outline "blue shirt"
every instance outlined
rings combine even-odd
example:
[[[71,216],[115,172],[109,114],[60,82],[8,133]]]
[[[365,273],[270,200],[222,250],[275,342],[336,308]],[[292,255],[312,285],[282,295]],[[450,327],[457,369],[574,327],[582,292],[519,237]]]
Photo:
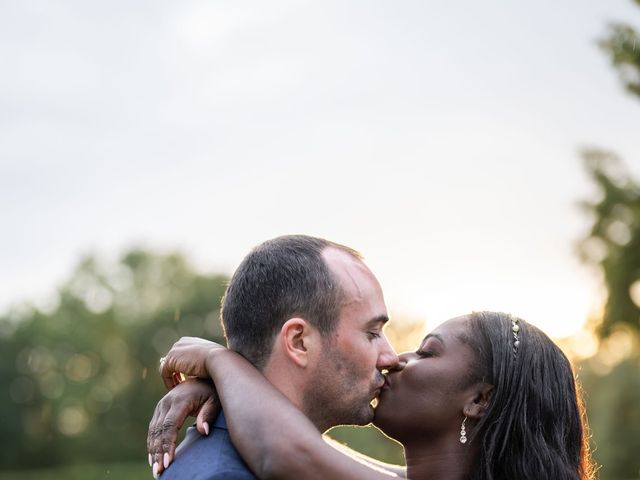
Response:
[[[208,436],[203,436],[198,433],[195,427],[188,428],[185,437],[176,450],[175,460],[161,475],[161,480],[178,480],[182,479],[197,480],[257,480],[253,474],[231,442],[224,415],[222,411],[217,418]]]

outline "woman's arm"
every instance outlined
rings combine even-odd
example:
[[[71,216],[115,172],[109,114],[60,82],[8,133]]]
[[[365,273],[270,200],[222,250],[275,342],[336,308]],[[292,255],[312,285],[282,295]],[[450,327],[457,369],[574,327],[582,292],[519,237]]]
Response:
[[[377,470],[339,452],[324,442],[322,436],[308,418],[266,380],[252,365],[239,355],[229,350],[212,350],[206,360],[207,369],[219,393],[232,439],[243,457],[261,479],[296,479],[303,478],[324,480],[328,478],[337,479],[389,478],[392,474]]]
[[[193,338],[184,338],[177,342],[165,358],[162,374],[167,386],[174,385],[175,372],[201,376],[207,375],[213,380],[219,395],[233,442],[244,459],[258,477],[262,479],[356,479],[388,479],[397,475],[341,453],[326,443],[320,433],[308,419],[256,369],[240,355],[216,344]]]

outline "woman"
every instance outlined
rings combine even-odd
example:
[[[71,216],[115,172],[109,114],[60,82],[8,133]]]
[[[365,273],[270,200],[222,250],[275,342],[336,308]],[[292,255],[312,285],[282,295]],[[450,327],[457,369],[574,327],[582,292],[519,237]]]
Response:
[[[402,354],[399,369],[389,373],[376,410],[374,424],[404,445],[407,468],[406,477],[414,479],[594,479],[586,440],[582,409],[570,364],[559,348],[540,330],[520,319],[502,313],[480,312],[449,320],[427,335],[416,352]],[[169,388],[177,383],[174,372],[211,377],[216,385],[234,444],[259,478],[343,478],[347,479],[388,478],[385,474],[341,453],[325,443],[315,427],[247,362],[235,353],[209,342],[196,343],[180,340],[165,358],[163,375]]]

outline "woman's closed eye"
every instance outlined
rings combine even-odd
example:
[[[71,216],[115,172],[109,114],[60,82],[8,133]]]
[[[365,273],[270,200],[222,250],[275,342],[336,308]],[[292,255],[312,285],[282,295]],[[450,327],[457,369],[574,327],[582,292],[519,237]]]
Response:
[[[416,351],[417,355],[422,358],[429,358],[439,356],[442,352],[443,344],[442,340],[440,336],[436,334],[429,334],[425,338]]]
[[[434,356],[435,355],[434,352],[420,349],[415,352],[418,356],[425,358],[429,358]]]

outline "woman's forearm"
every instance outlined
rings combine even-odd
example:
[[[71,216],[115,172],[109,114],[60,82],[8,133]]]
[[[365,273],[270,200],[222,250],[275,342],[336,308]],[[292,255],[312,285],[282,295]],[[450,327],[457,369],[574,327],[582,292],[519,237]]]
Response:
[[[389,474],[376,471],[337,451],[324,442],[320,433],[305,415],[301,412],[258,371],[240,355],[229,350],[218,349],[212,351],[207,358],[206,367],[216,386],[226,417],[227,424],[234,444],[247,463],[259,478],[297,479],[302,478],[325,480],[329,478],[336,479],[389,479]]]

